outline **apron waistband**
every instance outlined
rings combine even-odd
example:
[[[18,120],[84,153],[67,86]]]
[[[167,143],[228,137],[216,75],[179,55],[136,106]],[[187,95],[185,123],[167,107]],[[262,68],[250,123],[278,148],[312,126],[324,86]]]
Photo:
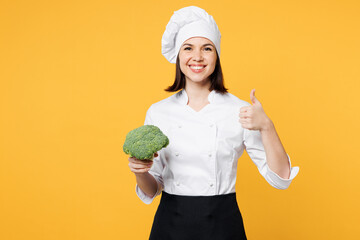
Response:
[[[188,195],[183,195],[171,194],[164,191],[162,191],[162,195],[164,195],[166,197],[170,198],[187,199],[200,200],[206,198],[210,199],[221,198],[227,198],[236,196],[236,192],[224,194],[214,195],[203,196],[205,195],[198,196]]]
[[[219,195],[203,196],[191,196],[170,194],[164,191],[163,191],[161,196],[160,205],[164,205],[165,208],[170,212],[178,214],[185,214],[194,215],[192,214],[201,215],[209,215],[216,214],[219,209],[227,209],[229,208],[234,209],[238,209],[236,198],[236,192],[232,193]]]

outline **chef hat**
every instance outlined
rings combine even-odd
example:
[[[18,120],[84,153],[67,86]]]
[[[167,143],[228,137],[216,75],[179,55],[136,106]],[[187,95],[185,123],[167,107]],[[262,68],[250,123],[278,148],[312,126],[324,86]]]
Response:
[[[181,46],[186,40],[192,37],[204,37],[212,41],[216,48],[218,54],[220,57],[220,43],[221,35],[217,25],[212,16],[208,14],[205,10],[195,6],[188,6],[190,7],[185,7],[179,10],[175,11],[167,25],[161,41],[162,45],[162,53],[165,57],[170,63],[176,63],[176,59]]]

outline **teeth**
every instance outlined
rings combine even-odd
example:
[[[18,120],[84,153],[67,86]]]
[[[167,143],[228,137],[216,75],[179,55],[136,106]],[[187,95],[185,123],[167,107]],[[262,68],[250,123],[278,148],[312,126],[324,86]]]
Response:
[[[204,66],[190,66],[190,68],[198,70],[204,68]]]

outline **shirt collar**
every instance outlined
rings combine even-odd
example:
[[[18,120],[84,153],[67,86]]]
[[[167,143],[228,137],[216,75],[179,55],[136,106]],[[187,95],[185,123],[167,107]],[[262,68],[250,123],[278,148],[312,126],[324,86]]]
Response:
[[[182,89],[182,90],[178,92],[176,97],[181,104],[183,105],[187,105],[188,101],[188,96],[185,90],[186,89]],[[219,94],[214,90],[213,90],[209,93],[208,97],[208,101],[211,103],[215,103],[216,98],[217,97],[215,96]]]

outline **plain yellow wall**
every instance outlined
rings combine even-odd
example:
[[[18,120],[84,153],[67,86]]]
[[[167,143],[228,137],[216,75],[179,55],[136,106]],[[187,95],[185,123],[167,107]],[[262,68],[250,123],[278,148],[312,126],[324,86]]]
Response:
[[[127,132],[143,124],[146,111],[150,105],[171,95],[163,90],[174,81],[175,67],[161,55],[161,37],[173,12],[185,6],[194,5],[201,7],[214,17],[222,34],[221,59],[226,86],[232,94],[249,102],[250,89],[256,88],[256,95],[273,122],[294,166],[300,166],[299,174],[286,191],[274,189],[264,180],[246,153],[239,160],[236,192],[249,240],[359,239],[360,207],[359,154],[360,28],[360,3],[356,1],[313,0],[293,1],[286,0],[232,1],[116,1],[98,0],[38,1],[0,0],[0,7],[0,147],[0,239],[9,240],[50,240],[147,239],[160,198],[156,198],[150,206],[145,204],[135,195],[135,178],[128,166],[128,156],[123,153],[122,146]]]

